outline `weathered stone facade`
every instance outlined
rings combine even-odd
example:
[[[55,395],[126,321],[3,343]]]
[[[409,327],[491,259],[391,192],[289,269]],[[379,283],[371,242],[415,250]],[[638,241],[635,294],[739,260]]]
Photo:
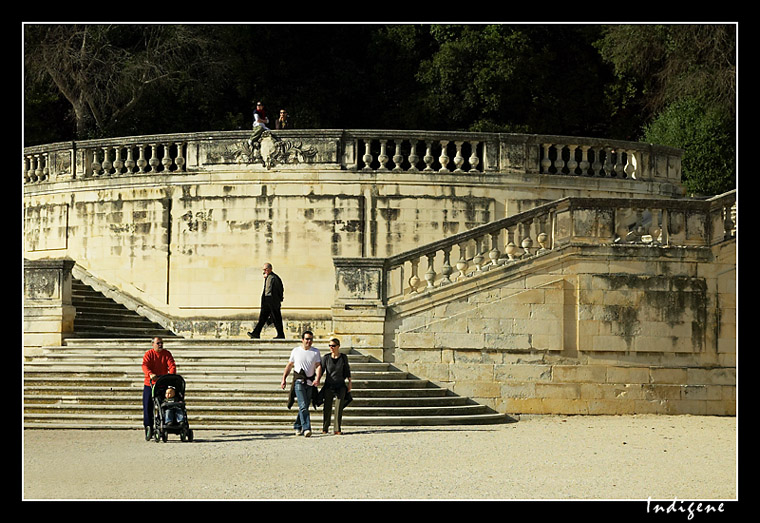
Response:
[[[385,358],[403,368],[503,412],[586,414],[676,413],[735,414],[736,352],[734,271],[719,259],[732,257],[734,245],[726,245],[707,252],[685,252],[676,260],[652,255],[651,247],[593,248],[593,255],[578,248],[557,257],[540,258],[518,272],[499,268],[466,290],[449,287],[424,306],[410,302],[389,307],[386,328]]]
[[[333,257],[385,257],[566,196],[601,194],[623,197],[669,196],[678,195],[679,151],[647,145],[587,140],[598,149],[597,158],[622,159],[602,151],[626,145],[628,164],[599,166],[595,176],[564,175],[554,152],[549,163],[540,163],[545,139],[568,144],[568,138],[489,134],[304,130],[275,133],[252,143],[248,132],[205,133],[88,141],[27,148],[24,193],[24,255],[26,259],[68,258],[99,279],[174,320],[170,327],[187,336],[245,336],[258,314],[261,264],[270,261],[285,283],[284,317],[293,335],[306,325],[329,332],[334,289]]]
[[[387,259],[335,259],[337,292],[333,315],[336,332],[350,343],[411,372],[502,412],[588,414],[651,413],[734,414],[736,402],[736,241],[732,212],[732,193],[709,201],[598,200],[574,199],[547,205]],[[506,244],[506,257],[498,250]],[[541,247],[531,246],[535,237]]]
[[[733,414],[735,409],[736,322],[735,239],[731,230],[735,195],[710,202],[680,200],[680,151],[646,144],[551,136],[343,130],[281,132],[252,141],[246,132],[184,134],[55,144],[24,149],[24,256],[31,264],[70,260],[75,270],[125,296],[182,336],[199,338],[244,337],[258,318],[262,264],[270,261],[285,283],[283,310],[287,334],[297,337],[306,326],[320,334],[340,334],[345,346],[355,347],[506,413],[622,413],[647,412]],[[61,342],[72,314],[64,295],[55,299],[56,339],[30,335],[42,322],[30,277],[25,308],[25,347]]]

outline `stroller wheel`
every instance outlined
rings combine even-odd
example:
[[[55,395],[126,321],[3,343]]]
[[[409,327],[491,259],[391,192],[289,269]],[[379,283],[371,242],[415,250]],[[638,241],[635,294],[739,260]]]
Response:
[[[192,442],[193,440],[193,430],[191,429],[189,430],[188,431],[187,438],[189,442]]]

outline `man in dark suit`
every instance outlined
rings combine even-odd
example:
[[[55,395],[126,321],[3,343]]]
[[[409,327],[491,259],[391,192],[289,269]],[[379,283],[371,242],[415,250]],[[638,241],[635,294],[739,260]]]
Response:
[[[256,339],[260,338],[261,331],[271,317],[277,332],[276,340],[285,338],[280,307],[283,300],[284,290],[282,282],[279,276],[272,272],[272,265],[266,262],[263,267],[264,281],[264,286],[261,298],[261,308],[258,322],[253,331],[248,333],[250,337]]]

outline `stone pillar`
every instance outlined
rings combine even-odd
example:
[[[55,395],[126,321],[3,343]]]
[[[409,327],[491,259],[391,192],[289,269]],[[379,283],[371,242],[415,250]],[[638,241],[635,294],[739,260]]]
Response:
[[[335,293],[336,298],[332,310],[334,334],[340,339],[343,346],[357,348],[381,361],[383,357],[385,319],[385,260],[377,258],[334,258],[336,280]]]
[[[72,269],[76,262],[69,259],[24,260],[24,353],[32,353],[41,347],[61,345],[65,335],[73,333],[75,310],[71,303],[72,291]]]

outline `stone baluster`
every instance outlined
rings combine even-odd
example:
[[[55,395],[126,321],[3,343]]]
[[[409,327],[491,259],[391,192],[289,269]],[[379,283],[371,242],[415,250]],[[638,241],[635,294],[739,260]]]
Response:
[[[636,164],[633,150],[625,150],[626,157],[626,161],[625,166],[623,169],[628,179],[636,179]]]
[[[441,151],[440,155],[438,159],[441,166],[438,172],[443,173],[447,173],[451,171],[447,167],[450,159],[447,154],[447,148],[449,141],[445,140],[441,140],[440,143],[441,147]]]
[[[551,239],[550,235],[554,221],[554,210],[550,210],[548,213],[539,217],[536,231],[537,233],[536,239],[540,247],[536,253],[545,252],[551,249],[550,243]]]
[[[145,173],[148,162],[145,156],[146,145],[142,144],[138,146],[139,150],[139,157],[136,163],[138,167],[140,173]]]
[[[436,254],[434,252],[426,255],[428,264],[427,266],[427,270],[424,276],[427,283],[427,288],[429,289],[434,287],[434,282],[436,275],[434,268],[434,259]]]
[[[540,249],[536,252],[543,252],[547,251],[548,234],[544,232],[540,232],[537,236],[537,242],[539,243]]]
[[[91,167],[93,176],[101,176],[101,164],[98,158],[98,153],[97,149],[93,149],[93,157]]]
[[[181,172],[185,172],[185,165],[186,163],[183,151],[186,142],[177,142],[175,143],[177,150],[177,155],[175,161],[177,167],[177,171]]]
[[[151,157],[149,161],[150,168],[148,172],[154,173],[158,172],[158,167],[161,163],[158,157],[157,152],[158,144],[150,144],[151,150]]]
[[[480,160],[477,155],[477,147],[479,143],[478,141],[470,141],[471,149],[471,154],[469,158],[470,169],[469,172],[471,173],[475,173],[479,172],[477,168],[480,162]]]
[[[662,230],[661,225],[662,213],[662,209],[657,208],[653,209],[650,209],[651,221],[648,232],[651,238],[653,244],[661,244],[662,240]]]
[[[134,173],[135,165],[136,165],[135,161],[133,157],[133,147],[134,146],[130,145],[126,147],[126,152],[127,156],[124,162],[124,165],[127,173],[130,174]]]
[[[581,160],[578,166],[580,167],[581,175],[589,175],[589,169],[590,165],[588,157],[588,153],[591,146],[582,145],[580,146],[581,150]]]
[[[661,221],[661,234],[660,243],[665,246],[668,246],[670,243],[670,236],[669,223],[670,219],[669,216],[669,212],[666,207],[662,210]]]
[[[426,145],[426,153],[423,159],[424,163],[425,161],[426,167],[422,170],[425,172],[433,172],[432,165],[435,159],[432,155],[432,142],[427,140]]]
[[[50,180],[51,174],[53,174],[51,171],[50,153],[47,152],[42,154],[44,165],[42,174],[43,180]]]
[[[485,251],[481,249],[482,243],[483,238],[478,236],[475,240],[476,249],[475,254],[473,258],[473,262],[476,268],[476,272],[483,272],[483,263],[485,259],[484,252]]]
[[[123,174],[124,162],[121,157],[122,150],[123,146],[117,146],[113,149],[115,149],[115,157],[113,162],[114,174],[118,176],[119,175]]]
[[[418,172],[417,164],[420,159],[416,152],[416,148],[418,140],[414,139],[410,139],[411,148],[408,160],[410,164],[409,172]]]
[[[605,157],[604,162],[602,167],[604,171],[604,176],[609,177],[613,176],[612,170],[613,170],[612,158],[611,160],[612,153],[611,149],[607,148],[603,148],[604,154],[605,152]]]
[[[562,159],[562,153],[564,146],[559,144],[555,145],[556,155],[553,165],[555,170],[555,174],[564,174],[562,173],[564,166],[564,162]]]
[[[578,147],[577,145],[568,145],[569,153],[569,159],[567,163],[568,174],[572,176],[577,175],[576,170],[578,167],[578,163],[575,157],[575,152]]]
[[[394,166],[391,172],[401,172],[402,170],[401,165],[403,161],[403,156],[401,152],[403,140],[395,140],[394,142],[395,146],[394,153],[392,157],[392,161],[394,162]]]
[[[723,209],[724,215],[723,223],[724,233],[724,239],[728,239],[733,238],[736,224],[733,218],[734,208],[735,202],[731,202],[733,203],[726,204]]]
[[[602,176],[601,172],[603,165],[601,161],[601,155],[602,149],[597,147],[594,151],[594,161],[591,167],[592,173],[595,176]]]
[[[521,246],[524,252],[523,256],[531,256],[530,249],[533,245],[533,240],[532,240],[530,231],[532,224],[532,220],[525,222],[521,223],[519,227],[522,231],[520,246]]]
[[[501,254],[498,248],[498,241],[501,231],[496,231],[498,232],[491,233],[491,249],[488,254],[492,267],[495,267],[501,264],[500,261]]]
[[[514,227],[506,227],[506,235],[507,235],[505,247],[505,252],[507,255],[509,261],[513,261],[517,254],[517,247],[514,242]]]
[[[550,174],[550,168],[552,164],[549,155],[552,144],[542,144],[543,150],[544,151],[543,158],[540,163],[541,165],[541,172],[544,174]]]
[[[387,140],[381,138],[380,143],[380,152],[378,158],[379,163],[380,163],[378,171],[388,171],[387,164],[389,160],[389,156],[387,154]]]
[[[371,140],[367,139],[364,143],[365,147],[365,152],[362,159],[365,164],[363,170],[368,171],[372,170],[371,164],[373,159],[370,148],[371,146]]]
[[[462,170],[462,166],[464,163],[464,158],[461,152],[463,141],[454,141],[456,151],[454,159],[454,163],[455,167],[454,172],[459,173],[465,172]]]
[[[613,166],[613,169],[615,173],[615,177],[624,178],[625,173],[623,169],[622,150],[612,150],[615,155],[615,162]]]
[[[393,156],[391,158],[395,166],[390,170],[393,172],[402,172],[402,163],[404,158],[401,152],[403,140],[394,140],[395,147]]]
[[[31,180],[31,156],[28,155],[23,158],[22,176],[23,176],[24,183],[29,183]]]
[[[103,171],[103,175],[108,176],[112,175],[111,171],[113,164],[111,160],[109,155],[110,147],[102,147],[103,155],[103,160],[101,166]]]
[[[410,261],[411,265],[411,275],[408,282],[410,288],[410,292],[414,293],[418,292],[416,287],[419,285],[420,279],[418,275],[419,258],[416,258]]]
[[[31,182],[35,182],[38,180],[37,169],[37,165],[39,160],[37,155],[31,155],[30,158],[30,167],[28,173],[29,178]]]
[[[450,263],[450,255],[452,247],[443,247],[444,259],[441,271],[442,278],[439,284],[441,286],[452,283],[450,277],[453,272],[453,268]]]
[[[161,161],[163,168],[163,172],[168,173],[173,163],[170,153],[170,143],[163,143],[163,157]]]
[[[467,259],[466,252],[466,242],[463,242],[458,245],[460,257],[456,265],[457,269],[459,272],[457,279],[462,280],[466,278],[466,270],[469,264]]]

